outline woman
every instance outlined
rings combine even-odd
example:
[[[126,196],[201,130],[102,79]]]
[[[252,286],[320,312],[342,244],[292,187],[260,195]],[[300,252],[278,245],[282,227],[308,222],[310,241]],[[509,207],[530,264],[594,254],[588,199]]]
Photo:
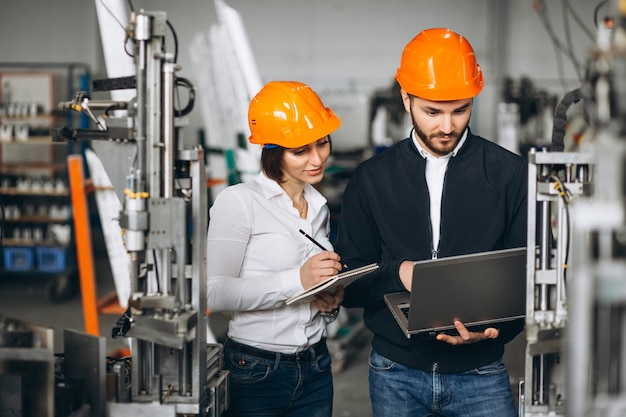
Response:
[[[325,199],[312,185],[321,182],[331,150],[330,134],[340,126],[340,121],[329,108],[325,108],[316,93],[307,85],[296,82],[279,81],[266,84],[250,103],[248,115],[252,143],[262,145],[261,164],[262,171],[253,181],[228,187],[218,195],[210,211],[207,252],[208,280],[208,304],[209,310],[231,312],[228,334],[224,347],[225,368],[229,370],[230,398],[229,416],[331,416],[333,392],[330,358],[326,344],[326,324],[334,320],[343,297],[343,287],[333,293],[320,293],[313,301],[286,306],[284,300],[338,273],[342,269],[339,256],[331,251],[322,251],[298,231],[303,230],[326,248],[332,248],[329,239],[329,211]]]

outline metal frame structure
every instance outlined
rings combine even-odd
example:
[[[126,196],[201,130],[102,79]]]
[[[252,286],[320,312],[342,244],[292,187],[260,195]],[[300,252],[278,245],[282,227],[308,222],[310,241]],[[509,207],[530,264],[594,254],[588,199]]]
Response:
[[[114,336],[131,338],[132,360],[118,363],[112,367],[116,383],[116,399],[106,405],[110,416],[140,415],[163,416],[195,415],[200,416],[216,416],[227,407],[227,372],[221,370],[221,345],[207,345],[206,290],[206,235],[208,216],[207,185],[203,151],[199,148],[183,149],[177,134],[185,113],[191,110],[192,102],[183,110],[175,110],[175,88],[182,83],[175,73],[180,69],[175,61],[175,55],[165,51],[165,37],[169,29],[165,12],[146,12],[131,12],[126,39],[132,42],[136,76],[93,82],[102,90],[135,88],[136,96],[129,101],[92,100],[84,93],[78,93],[72,101],[60,104],[60,108],[68,108],[88,114],[97,130],[64,128],[57,132],[56,140],[96,139],[134,145],[135,151],[123,191],[123,208],[118,216],[125,248],[130,260],[129,272],[130,297],[127,310],[113,330]],[[96,117],[102,111],[105,117]]]
[[[528,185],[527,286],[525,373],[523,384],[520,388],[520,416],[564,415],[566,385],[562,356],[562,342],[568,323],[568,301],[567,297],[568,265],[570,254],[570,205],[573,200],[591,192],[590,178],[593,160],[590,154],[559,152],[538,152],[534,149],[529,153]]]
[[[571,417],[622,416],[626,413],[626,165],[626,9],[616,0],[613,4],[614,18],[598,29],[596,48],[592,51],[586,80],[581,90],[592,134],[580,152],[532,152],[529,158],[529,205],[528,248],[538,248],[533,256],[529,255],[527,266],[527,338],[525,376],[520,393],[520,416],[566,416]]]
[[[566,344],[568,377],[567,382],[568,401],[567,415],[571,417],[598,416],[621,416],[626,414],[626,240],[626,165],[626,12],[621,1],[614,1],[615,27],[611,29],[611,42],[600,42],[592,56],[589,74],[588,93],[592,100],[589,108],[596,131],[593,143],[594,158],[596,162],[593,194],[574,205],[572,220],[573,227],[572,264],[574,275],[569,287],[569,311],[570,323]]]

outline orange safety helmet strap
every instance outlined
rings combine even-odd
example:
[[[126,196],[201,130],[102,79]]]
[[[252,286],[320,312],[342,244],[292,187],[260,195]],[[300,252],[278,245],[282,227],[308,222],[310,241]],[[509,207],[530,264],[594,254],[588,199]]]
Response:
[[[289,81],[273,81],[266,84],[251,101],[248,112],[248,120],[251,134],[249,138],[250,143],[263,145],[269,148],[273,145],[289,148],[296,148],[307,145],[328,135],[339,128],[341,121],[330,108],[325,107],[316,93],[307,85],[299,82]]]
[[[407,44],[403,51],[400,64],[395,77],[403,90],[410,94],[427,100],[438,101],[446,101],[466,99],[478,95],[484,86],[483,75],[471,45],[464,37],[448,29],[442,28],[435,28],[422,31]]]

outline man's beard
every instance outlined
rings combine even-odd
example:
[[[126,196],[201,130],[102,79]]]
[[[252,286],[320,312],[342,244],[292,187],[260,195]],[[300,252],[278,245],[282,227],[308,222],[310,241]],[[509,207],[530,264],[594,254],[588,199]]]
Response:
[[[445,134],[438,132],[430,135],[426,135],[425,132],[420,129],[417,123],[413,119],[413,124],[416,135],[420,138],[424,146],[429,152],[438,157],[444,156],[453,151],[458,144],[463,133],[467,126],[463,127],[460,131],[455,131],[450,134]],[[446,143],[439,143],[434,139],[438,137],[447,137],[451,138],[453,139]]]

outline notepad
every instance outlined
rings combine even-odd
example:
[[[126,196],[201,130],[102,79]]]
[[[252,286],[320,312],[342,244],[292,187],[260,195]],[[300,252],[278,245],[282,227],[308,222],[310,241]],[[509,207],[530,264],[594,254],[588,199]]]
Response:
[[[342,285],[346,287],[358,279],[378,269],[379,265],[375,263],[357,268],[341,273],[321,282],[306,290],[300,292],[285,301],[285,304],[289,305],[298,302],[310,301],[317,294],[323,291],[332,292],[337,286]]]

